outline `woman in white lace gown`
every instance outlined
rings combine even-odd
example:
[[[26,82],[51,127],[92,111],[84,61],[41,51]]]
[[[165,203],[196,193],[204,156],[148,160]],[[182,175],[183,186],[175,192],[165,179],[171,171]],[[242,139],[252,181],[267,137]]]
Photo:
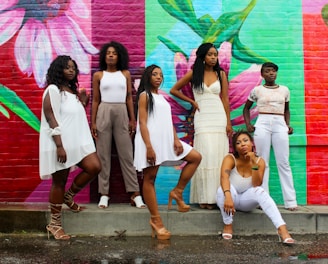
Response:
[[[228,136],[231,136],[233,131],[230,120],[230,111],[228,95],[228,82],[225,72],[219,67],[218,58],[218,52],[212,43],[204,43],[198,47],[196,54],[196,59],[192,69],[173,86],[170,92],[180,99],[191,103],[195,111],[194,122],[194,148],[202,154],[202,161],[191,181],[190,203],[198,203],[202,209],[214,209],[216,202],[216,191],[220,184],[220,171],[222,160],[229,150]],[[183,94],[180,90],[189,83],[192,83],[193,99]]]

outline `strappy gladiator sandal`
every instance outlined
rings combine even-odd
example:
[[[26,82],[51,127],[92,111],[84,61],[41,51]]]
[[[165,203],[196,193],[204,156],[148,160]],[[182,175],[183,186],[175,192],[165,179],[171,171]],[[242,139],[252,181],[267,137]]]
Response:
[[[82,209],[79,205],[74,202],[74,196],[77,194],[71,190],[73,189],[71,187],[64,195],[64,203],[68,206],[71,211],[77,213],[82,211]]]
[[[176,189],[173,189],[169,194],[168,210],[170,210],[172,205],[172,200],[173,198],[176,202],[178,207],[178,211],[181,212],[188,212],[190,210],[190,206],[185,204],[182,198],[182,191],[181,193],[176,191]]]
[[[61,221],[61,204],[54,204],[50,203],[51,211],[55,211],[57,213],[51,213],[51,219],[50,223],[46,226],[46,228],[48,235],[48,241],[50,237],[50,233],[53,235],[56,240],[69,240],[70,238],[70,236],[66,234],[65,233],[64,229],[62,228]]]
[[[160,216],[151,216],[150,223],[150,225],[152,229],[152,234],[151,234],[154,239],[156,235],[158,240],[166,240],[170,239],[171,235],[171,234],[163,225]]]

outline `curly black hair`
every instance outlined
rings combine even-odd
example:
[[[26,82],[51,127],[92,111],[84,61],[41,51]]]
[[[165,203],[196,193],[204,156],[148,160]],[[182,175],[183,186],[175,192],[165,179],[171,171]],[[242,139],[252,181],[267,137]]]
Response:
[[[61,90],[62,86],[69,85],[72,91],[76,94],[77,94],[77,90],[79,85],[78,82],[78,78],[79,70],[77,64],[70,56],[65,55],[61,55],[57,57],[57,58],[53,60],[48,69],[46,77],[47,85],[54,84]],[[66,69],[69,61],[72,61],[74,65],[76,70],[76,74],[74,78],[75,79],[73,79],[67,83],[67,81],[64,77],[64,69]]]
[[[138,104],[139,98],[141,93],[145,91],[147,93],[148,97],[148,110],[149,114],[153,112],[153,104],[154,104],[152,95],[151,90],[153,87],[151,83],[152,72],[156,69],[156,68],[161,69],[160,67],[154,64],[150,65],[151,66],[146,67],[142,75],[139,86],[137,91],[136,98],[135,109],[135,113],[137,116],[138,108]],[[162,83],[164,81],[164,77],[163,79]]]
[[[118,55],[117,70],[128,70],[129,66],[129,57],[128,52],[125,46],[120,43],[115,41],[111,41],[111,42],[104,44],[101,49],[99,53],[99,64],[100,70],[105,70],[107,69],[106,58],[106,54],[109,47],[113,47],[117,53]]]
[[[202,43],[198,48],[196,52],[196,59],[193,66],[192,85],[193,89],[200,92],[203,92],[204,88],[203,87],[204,73],[205,65],[204,63],[205,57],[210,48],[215,47],[212,43]],[[217,72],[220,83],[221,83],[221,76],[220,71],[224,71],[223,70],[219,65],[219,64],[218,60],[213,69]]]

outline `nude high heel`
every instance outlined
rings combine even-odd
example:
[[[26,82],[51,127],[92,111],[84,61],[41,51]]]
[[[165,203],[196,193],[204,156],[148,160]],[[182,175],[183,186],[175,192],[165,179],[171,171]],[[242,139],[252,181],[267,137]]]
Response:
[[[190,210],[190,206],[185,204],[182,198],[182,193],[179,195],[176,191],[176,189],[173,189],[169,194],[168,210],[170,210],[172,206],[172,200],[173,198],[176,202],[178,207],[178,211],[181,212],[188,212]]]
[[[48,235],[48,241],[50,237],[50,233],[53,235],[56,240],[69,240],[70,238],[70,236],[66,234],[61,224],[61,205],[53,204],[51,202],[50,206],[53,212],[54,211],[57,213],[51,213],[51,219],[50,223],[46,226],[46,228]]]
[[[158,240],[166,240],[170,239],[171,235],[171,234],[163,225],[160,216],[151,216],[150,222],[149,222],[152,229],[152,234],[150,235],[154,238],[157,237]]]

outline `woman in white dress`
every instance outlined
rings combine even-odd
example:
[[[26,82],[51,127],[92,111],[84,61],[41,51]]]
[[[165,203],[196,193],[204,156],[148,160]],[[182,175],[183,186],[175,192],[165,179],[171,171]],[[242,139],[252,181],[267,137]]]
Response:
[[[51,219],[46,228],[49,236],[49,231],[53,235],[55,239],[64,240],[70,239],[69,235],[65,234],[61,224],[61,217],[62,203],[65,203],[72,211],[77,212],[81,211],[81,207],[75,203],[73,199],[75,195],[95,177],[96,177],[101,169],[101,165],[95,149],[84,107],[88,103],[89,97],[84,90],[78,93],[78,68],[76,62],[68,56],[63,55],[57,57],[51,64],[47,73],[47,82],[48,86],[45,90],[43,96],[40,133],[40,156],[39,161],[40,175],[41,179],[52,179],[52,186],[50,192],[49,198],[51,213]],[[76,176],[70,188],[65,193],[65,187],[70,169],[74,164],[82,169],[82,172]]]
[[[228,93],[228,82],[225,72],[219,67],[218,58],[218,52],[212,43],[204,43],[197,48],[196,55],[196,59],[192,69],[175,84],[169,92],[180,99],[190,103],[194,109],[195,113],[194,118],[194,148],[202,154],[202,161],[191,181],[190,203],[198,203],[202,209],[214,209],[216,202],[216,191],[220,184],[219,179],[221,163],[224,157],[229,150],[228,136],[231,136],[233,131],[230,120],[230,111]],[[193,99],[183,94],[180,90],[189,83],[191,83],[194,97]]]
[[[193,175],[201,160],[201,155],[189,145],[184,142],[180,141],[173,126],[170,104],[165,99],[159,92],[159,88],[163,80],[161,68],[155,65],[151,65],[146,68],[142,76],[139,88],[138,88],[136,104],[137,112],[137,129],[135,139],[135,147],[134,164],[137,170],[143,172],[143,191],[144,199],[151,215],[150,223],[152,230],[152,236],[157,235],[157,239],[164,240],[170,238],[171,234],[164,226],[159,213],[154,184],[159,167],[167,162],[178,161],[182,160],[186,162],[181,172],[180,177],[176,186],[169,194],[169,203],[168,207],[170,210],[173,198],[177,203],[178,211],[183,212],[189,211],[190,206],[185,204],[182,197],[183,190]]]

